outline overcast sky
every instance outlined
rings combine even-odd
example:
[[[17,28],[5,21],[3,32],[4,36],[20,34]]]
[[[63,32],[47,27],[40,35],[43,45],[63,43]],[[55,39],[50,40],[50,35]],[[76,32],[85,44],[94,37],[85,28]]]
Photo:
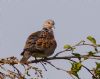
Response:
[[[26,40],[29,34],[38,30],[41,30],[42,26],[42,23],[47,19],[52,19],[54,20],[56,25],[55,24],[56,29],[54,30],[56,39],[58,44],[58,46],[55,52],[55,53],[61,50],[63,50],[63,45],[66,44],[72,44],[77,42],[83,39],[87,39],[85,38],[89,35],[93,35],[96,38],[98,43],[100,43],[100,0],[0,0],[0,54],[0,58],[3,57],[16,56],[19,58],[21,58],[20,54],[22,51]],[[43,79],[73,79],[69,77],[68,74],[64,73],[53,68],[49,66],[48,72],[45,72],[45,78]],[[86,74],[82,74],[84,71],[80,73],[82,79],[91,79],[91,77]],[[58,63],[54,62],[54,63],[59,64],[59,61]],[[68,63],[64,63],[67,64],[70,66]],[[63,64],[62,62],[61,64]],[[88,63],[87,65],[89,65]],[[62,66],[63,68],[63,65]]]

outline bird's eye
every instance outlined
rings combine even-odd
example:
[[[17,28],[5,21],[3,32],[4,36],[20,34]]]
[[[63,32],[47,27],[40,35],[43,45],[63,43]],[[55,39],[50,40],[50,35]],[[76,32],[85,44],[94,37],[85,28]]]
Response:
[[[50,24],[50,22],[47,23]]]

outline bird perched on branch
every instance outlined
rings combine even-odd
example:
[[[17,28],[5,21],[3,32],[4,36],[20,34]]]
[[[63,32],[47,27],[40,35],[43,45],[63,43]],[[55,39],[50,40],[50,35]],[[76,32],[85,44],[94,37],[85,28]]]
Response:
[[[22,63],[26,63],[27,61],[31,56],[35,57],[35,59],[38,58],[45,58],[53,54],[57,46],[57,45],[54,35],[53,30],[55,23],[53,20],[49,19],[47,20],[43,23],[43,27],[42,30],[35,32],[30,35],[27,40],[24,48],[22,53],[20,54],[23,56],[21,60],[19,61]]]

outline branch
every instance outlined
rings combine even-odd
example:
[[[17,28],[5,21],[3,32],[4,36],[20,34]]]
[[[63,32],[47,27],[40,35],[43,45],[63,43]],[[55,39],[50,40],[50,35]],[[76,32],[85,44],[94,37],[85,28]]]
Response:
[[[3,58],[5,59],[0,59],[0,68],[4,70],[5,72],[7,69],[6,70],[4,66],[3,68],[3,65],[8,64],[8,65],[13,67],[17,72],[13,71],[10,71],[9,68],[7,72],[9,72],[11,75],[8,74],[9,78],[11,76],[12,77],[13,75],[15,79],[15,75],[17,79],[18,77],[21,78],[22,77],[22,79],[25,78],[18,68],[15,68],[17,67],[13,65],[20,64],[23,65],[25,70],[27,71],[27,75],[28,75],[28,71],[31,69],[33,69],[37,72],[35,73],[39,73],[42,78],[42,76],[41,71],[37,68],[35,68],[31,66],[29,66],[30,64],[35,63],[41,63],[44,69],[47,71],[46,67],[44,66],[46,65],[45,62],[47,63],[58,70],[63,70],[61,71],[69,72],[65,70],[58,67],[57,67],[50,62],[50,60],[67,60],[71,61],[75,63],[77,63],[77,60],[75,62],[74,59],[77,59],[81,62],[79,63],[83,62],[81,61],[82,57],[84,60],[89,59],[93,59],[100,60],[100,56],[96,55],[96,54],[100,52],[97,48],[100,47],[99,43],[98,45],[85,43],[85,41],[81,40],[83,41],[81,41],[78,43],[74,45],[73,46],[69,45],[69,48],[65,48],[65,49],[59,52],[52,57],[44,58],[35,60],[27,61],[27,64],[22,64],[19,62],[21,61],[17,59],[17,57],[12,56],[14,57]],[[74,50],[79,46],[92,46],[95,50],[96,51],[87,52],[87,54],[86,55],[82,55],[78,53],[74,53]],[[68,51],[70,51],[72,55],[68,56],[61,56],[59,55]],[[92,76],[97,79],[95,75],[90,71],[92,70],[90,70],[86,67],[83,65],[81,66],[83,67],[90,73],[91,73]],[[26,65],[27,67],[26,69],[25,67]]]

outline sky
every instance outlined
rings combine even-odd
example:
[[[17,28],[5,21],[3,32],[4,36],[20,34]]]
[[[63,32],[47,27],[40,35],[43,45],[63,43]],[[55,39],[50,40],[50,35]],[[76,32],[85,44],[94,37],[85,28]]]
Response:
[[[90,35],[94,36],[97,40],[98,43],[100,43],[100,34],[99,36],[100,30],[99,28],[100,24],[100,0],[0,0],[0,54],[0,58],[15,56],[19,58],[19,59],[21,58],[20,54],[22,51],[26,40],[29,34],[38,30],[41,30],[43,22],[48,19],[52,19],[55,21],[55,25],[56,29],[54,31],[56,40],[58,45],[56,50],[55,53],[59,52],[59,51],[63,50],[63,46],[66,44],[72,44],[78,42],[83,39],[86,40],[86,38],[89,34]],[[50,66],[48,66],[48,72],[46,72],[44,71],[45,78],[43,79],[72,79],[69,75],[61,71],[58,71]],[[80,77],[81,75],[82,79],[91,79],[90,74],[83,74],[85,71],[81,72],[80,73]],[[54,61],[55,64],[58,65],[60,64],[61,67],[64,67],[65,64],[68,64],[66,67],[66,70],[70,65],[71,64],[65,63],[60,63],[63,61]],[[90,62],[85,65],[90,66]],[[82,52],[84,51],[83,49]]]

